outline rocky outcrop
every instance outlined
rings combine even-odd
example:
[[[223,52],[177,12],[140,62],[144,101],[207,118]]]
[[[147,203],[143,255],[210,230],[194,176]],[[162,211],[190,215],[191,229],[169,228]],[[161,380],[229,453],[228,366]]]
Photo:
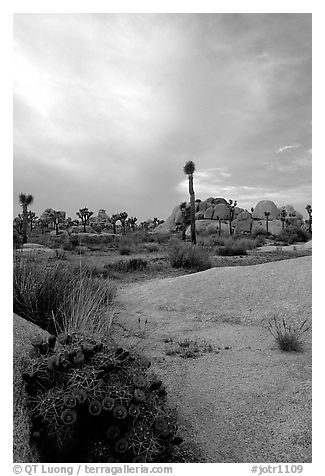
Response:
[[[258,220],[265,220],[265,212],[269,213],[269,220],[273,220],[278,219],[280,215],[280,211],[272,200],[263,200],[258,202],[252,214],[252,218]]]
[[[35,335],[39,335],[44,338],[48,338],[49,334],[45,331],[37,326],[14,314],[13,319],[13,462],[18,463],[39,462],[39,456],[35,448],[31,446],[29,441],[30,435],[30,423],[27,406],[27,396],[24,383],[22,379],[22,374],[25,370],[28,364],[29,356],[31,349],[31,340]]]
[[[213,219],[216,220],[228,220],[230,215],[230,209],[223,203],[219,203],[214,206],[213,215]]]
[[[104,209],[100,209],[98,212],[98,218],[105,220],[108,220],[109,218],[110,217],[106,214],[106,210]]]
[[[239,206],[234,207],[232,226],[236,234],[243,234],[253,232],[259,229],[266,229],[266,217],[265,212],[268,212],[268,229],[271,234],[279,234],[282,229],[282,223],[280,219],[280,212],[282,208],[285,208],[287,212],[286,224],[303,225],[302,215],[298,212],[289,204],[279,209],[272,200],[263,200],[258,202],[252,214]],[[196,210],[195,217],[197,234],[204,233],[219,233],[219,219],[221,222],[221,230],[226,233],[229,233],[230,206],[224,198],[216,198],[210,197],[203,201],[196,200]],[[171,216],[161,225],[155,228],[154,233],[168,233],[175,232],[183,222],[183,215],[178,205],[174,209]]]

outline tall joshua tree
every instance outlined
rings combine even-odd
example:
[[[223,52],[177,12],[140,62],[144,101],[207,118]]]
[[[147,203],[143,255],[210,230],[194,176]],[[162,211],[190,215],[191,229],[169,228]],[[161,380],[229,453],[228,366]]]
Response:
[[[119,214],[119,218],[118,218],[121,223],[123,231],[123,234],[127,233],[126,232],[126,220],[128,217],[128,216],[127,212],[120,212]]]
[[[308,225],[308,230],[311,234],[312,230],[312,208],[310,204],[306,205],[306,210],[309,216]]]
[[[189,185],[190,205],[190,213],[191,235],[191,240],[193,244],[196,244],[195,220],[195,196],[193,184],[193,175],[195,171],[195,163],[192,161],[187,161],[183,169],[185,174],[188,176]]]
[[[32,203],[34,198],[31,194],[20,193],[19,196],[19,201],[22,207],[23,224],[22,231],[22,238],[23,244],[27,243],[27,236],[28,216],[28,206]]]
[[[30,211],[28,211],[28,222],[30,225],[30,231],[34,230],[33,229],[34,224],[35,222],[38,218],[35,213],[36,212]]]
[[[270,212],[265,211],[264,213],[266,218],[266,229],[268,235],[269,232],[269,220]]]
[[[83,208],[78,210],[80,211],[76,212],[76,215],[80,218],[84,228],[84,232],[86,232],[86,225],[90,224],[89,223],[89,219],[93,214],[93,212],[91,211],[86,207]]]
[[[280,217],[282,224],[282,230],[284,230],[285,226],[285,222],[287,215],[287,210],[286,212],[285,208],[282,208],[281,210]]]
[[[119,214],[113,214],[109,219],[110,222],[113,226],[113,234],[116,234],[116,223],[119,219]]]

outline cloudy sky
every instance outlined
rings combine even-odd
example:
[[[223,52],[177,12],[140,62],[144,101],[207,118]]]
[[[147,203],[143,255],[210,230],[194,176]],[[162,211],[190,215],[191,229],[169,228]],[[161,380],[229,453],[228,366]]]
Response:
[[[78,208],[87,206],[97,214],[98,208],[105,208],[108,214],[126,211],[140,221],[153,216],[165,219],[175,205],[188,198],[187,181],[182,168],[188,159],[196,163],[195,188],[197,198],[220,197],[237,200],[239,206],[249,208],[262,199],[271,199],[278,205],[292,204],[302,212],[311,198],[311,14],[106,14],[14,14],[14,216],[20,211],[17,197],[20,192],[30,193],[35,197],[32,209],[39,214],[47,207],[66,211],[73,219]]]

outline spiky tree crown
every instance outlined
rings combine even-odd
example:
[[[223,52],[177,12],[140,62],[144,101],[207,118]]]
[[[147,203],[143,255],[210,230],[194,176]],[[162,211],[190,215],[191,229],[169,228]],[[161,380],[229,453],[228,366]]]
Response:
[[[195,169],[195,164],[194,162],[190,160],[191,161],[187,161],[183,169],[185,174],[190,175],[192,175],[194,173]]]
[[[19,200],[21,205],[30,205],[33,201],[33,196],[30,194],[20,193],[19,196]]]

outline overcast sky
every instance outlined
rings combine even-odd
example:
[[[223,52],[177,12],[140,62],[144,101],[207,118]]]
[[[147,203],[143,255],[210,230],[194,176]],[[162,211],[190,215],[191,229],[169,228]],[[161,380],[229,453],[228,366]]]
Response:
[[[141,220],[155,216],[165,220],[174,206],[188,198],[187,180],[183,172],[185,161],[192,160],[196,163],[195,188],[197,198],[220,197],[237,200],[239,206],[249,209],[262,199],[272,199],[278,206],[292,204],[302,213],[311,196],[311,14],[95,14],[15,14],[14,23],[14,215],[20,212],[17,196],[21,191],[34,195],[33,210],[39,214],[47,207],[65,211],[74,219],[77,209],[86,206],[96,213],[103,207],[110,214],[125,211]]]

